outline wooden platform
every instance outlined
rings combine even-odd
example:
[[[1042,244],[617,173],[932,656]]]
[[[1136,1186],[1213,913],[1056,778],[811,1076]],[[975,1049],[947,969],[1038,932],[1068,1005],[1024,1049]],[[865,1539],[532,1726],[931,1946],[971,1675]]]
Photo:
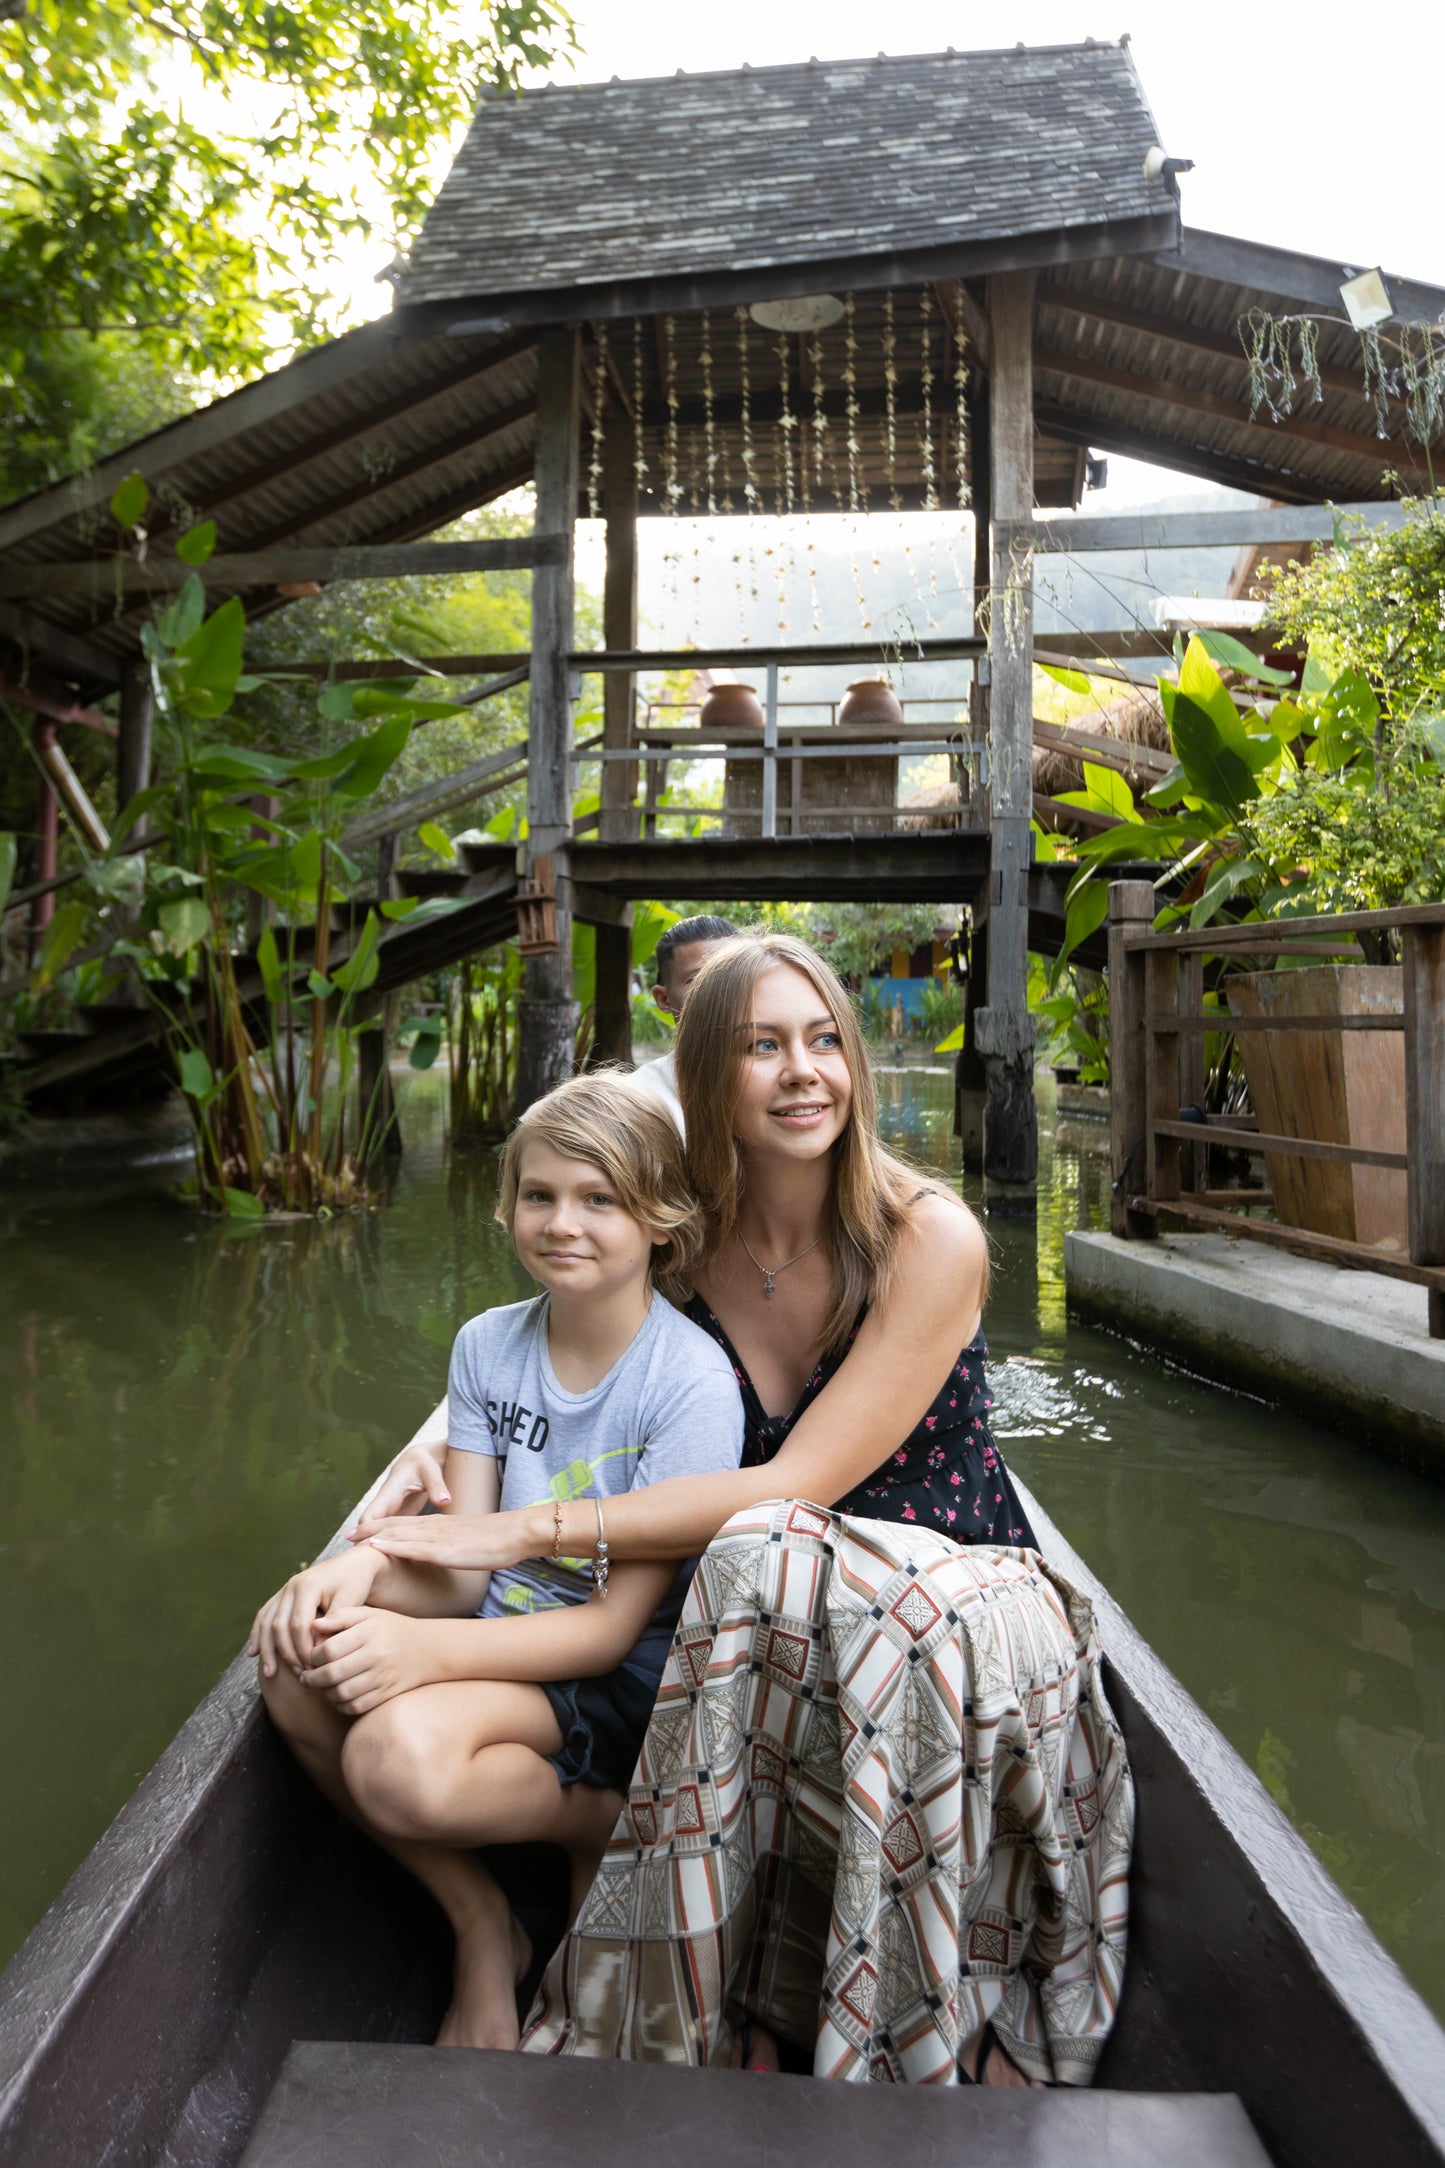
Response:
[[[1234,2095],[865,2087],[799,2077],[764,2077],[667,2066],[413,2047],[300,2042],[291,2050],[242,2161],[248,2168],[531,2168],[549,2168],[574,2157],[598,2168],[752,2168],[826,2161],[830,2168],[874,2168],[892,2155],[914,2168],[959,2168],[972,2161],[1014,2168],[1159,2168],[1166,2162],[1213,2168],[1268,2168],[1269,2158]]]

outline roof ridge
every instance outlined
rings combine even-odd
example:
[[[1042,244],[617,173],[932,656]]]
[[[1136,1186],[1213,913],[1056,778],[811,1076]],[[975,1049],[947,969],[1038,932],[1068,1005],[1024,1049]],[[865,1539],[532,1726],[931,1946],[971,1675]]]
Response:
[[[691,70],[678,69],[652,75],[541,82],[512,91],[483,86],[478,104],[509,103],[518,97],[531,98],[563,92],[598,92],[682,81],[690,83],[728,79],[753,80],[789,74],[804,74],[815,68],[864,67],[931,60],[962,61],[1029,58],[1068,53],[1128,51],[1126,40],[1086,39],[982,48],[937,48],[916,52],[857,54],[760,64],[743,62],[734,67]]]

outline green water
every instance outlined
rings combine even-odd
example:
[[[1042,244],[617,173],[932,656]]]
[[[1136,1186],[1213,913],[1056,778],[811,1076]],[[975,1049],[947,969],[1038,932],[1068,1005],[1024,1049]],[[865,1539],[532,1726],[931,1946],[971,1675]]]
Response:
[[[389,1208],[365,1219],[226,1234],[162,1192],[0,1201],[0,1402],[15,1410],[0,1455],[0,1960],[13,1949],[239,1644],[257,1602],[326,1539],[385,1458],[441,1394],[455,1325],[481,1307],[527,1291],[491,1217],[491,1160],[444,1152],[438,1084],[419,1078],[404,1113],[409,1146]],[[995,1291],[988,1318],[1001,1437],[1010,1459],[1139,1625],[1268,1785],[1439,2013],[1445,2000],[1445,1494],[1305,1422],[1195,1380],[1064,1317],[1063,1231],[1103,1214],[1103,1127],[1046,1125],[1040,1221],[994,1223]],[[913,1067],[879,1072],[890,1132],[919,1160],[955,1165],[948,1075]]]

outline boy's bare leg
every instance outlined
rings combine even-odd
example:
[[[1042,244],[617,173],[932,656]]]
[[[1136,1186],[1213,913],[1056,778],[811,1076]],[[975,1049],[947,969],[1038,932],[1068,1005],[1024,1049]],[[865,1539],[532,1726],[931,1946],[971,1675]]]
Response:
[[[283,1667],[259,1683],[270,1714],[304,1769],[327,1798],[418,1879],[444,1910],[457,1943],[457,1976],[476,1983],[468,2000],[467,2031],[456,2038],[464,2044],[506,2048],[517,2045],[516,1989],[530,1961],[530,1946],[495,1879],[473,1853],[448,1844],[395,1836],[378,1827],[361,1808],[348,1787],[342,1767],[343,1750],[354,1725],[318,1693],[303,1686]],[[455,1998],[439,2039],[444,2045],[458,2004]]]

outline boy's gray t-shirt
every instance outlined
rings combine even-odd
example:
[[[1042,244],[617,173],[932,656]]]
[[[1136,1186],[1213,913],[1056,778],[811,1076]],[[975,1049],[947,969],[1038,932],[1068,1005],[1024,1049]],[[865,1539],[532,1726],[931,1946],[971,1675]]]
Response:
[[[556,1380],[547,1345],[548,1296],[492,1309],[465,1323],[454,1344],[448,1387],[449,1445],[490,1456],[500,1462],[502,1510],[601,1495],[603,1500],[673,1476],[728,1471],[740,1464],[745,1416],[733,1366],[717,1343],[654,1291],[646,1322],[611,1370],[586,1393],[570,1393]],[[555,1563],[548,1557],[492,1572],[481,1616],[499,1617],[586,1601],[593,1585],[590,1560]],[[686,1586],[681,1575],[625,1665],[655,1685],[661,1673]]]

